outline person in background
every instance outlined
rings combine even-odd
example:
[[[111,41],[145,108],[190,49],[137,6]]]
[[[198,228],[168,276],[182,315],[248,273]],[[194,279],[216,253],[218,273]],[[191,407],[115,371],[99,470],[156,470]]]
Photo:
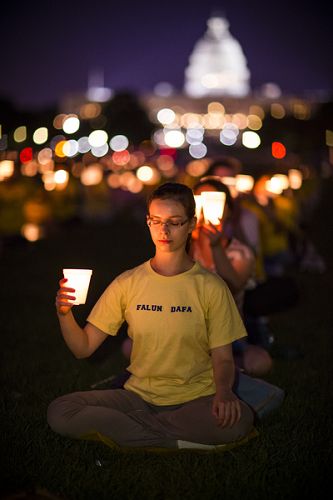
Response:
[[[301,184],[296,190],[291,186],[284,190],[281,196],[277,199],[278,205],[282,205],[281,209],[287,210],[292,217],[293,226],[289,236],[289,245],[293,257],[293,261],[300,272],[324,273],[327,267],[324,258],[320,254],[314,242],[309,236],[309,224],[314,222],[313,218],[321,195],[321,183],[313,168],[311,169],[304,169],[309,178],[303,179]],[[309,190],[307,185],[309,181],[312,186]],[[303,174],[299,169],[301,177]],[[317,182],[313,181],[317,178]]]
[[[214,191],[225,192],[226,200],[222,220],[218,227],[210,223],[206,224],[202,216],[198,222],[196,228],[192,233],[191,254],[193,258],[206,268],[222,277],[228,285],[232,293],[241,315],[243,316],[243,304],[245,289],[254,286],[255,270],[255,255],[249,246],[234,237],[233,213],[234,201],[227,186],[222,183],[216,176],[208,176],[201,179],[193,188],[194,195],[199,195],[205,191]],[[260,376],[267,374],[272,369],[272,359],[268,352],[261,347],[249,343],[247,338],[234,342],[233,347],[236,364],[249,375]]]
[[[299,359],[303,355],[297,347],[282,345],[275,339],[275,334],[270,327],[270,315],[287,310],[297,304],[299,299],[299,292],[298,287],[293,277],[284,274],[284,270],[290,265],[291,257],[289,243],[291,226],[294,222],[289,212],[286,217],[285,202],[277,213],[272,209],[273,200],[265,211],[259,202],[260,196],[264,189],[266,198],[265,182],[271,177],[263,173],[256,181],[251,192],[239,194],[234,198],[233,220],[228,222],[233,228],[234,237],[251,247],[255,256],[255,286],[246,288],[244,292],[243,317],[248,334],[249,343],[260,346],[270,352],[273,357],[288,359]],[[216,158],[207,169],[205,176],[218,175],[222,181],[243,173],[243,163],[233,156]],[[296,229],[294,224],[292,230]],[[225,226],[225,231],[229,230]]]
[[[227,222],[232,224],[234,237],[248,245],[256,255],[260,253],[260,243],[259,222],[255,213],[247,208],[243,202],[247,197],[247,195],[242,193],[237,193],[234,199],[232,214]],[[218,180],[219,180],[226,184],[228,179],[235,178],[243,172],[243,167],[242,162],[235,157],[231,156],[225,156],[214,160],[208,168],[203,177],[208,177],[217,176]]]
[[[57,433],[73,438],[98,439],[112,446],[175,448],[206,445],[215,446],[241,440],[249,435],[253,429],[254,414],[248,405],[239,399],[234,392],[235,370],[231,343],[246,336],[244,325],[232,295],[226,283],[215,273],[210,272],[192,259],[188,252],[189,242],[196,224],[194,195],[190,188],[181,183],[165,183],[152,192],[147,204],[147,222],[155,249],[153,257],[142,264],[121,274],[111,282],[91,311],[83,328],[77,323],[72,312],[72,303],[76,290],[66,287],[66,280],[61,278],[56,300],[56,308],[63,337],[69,348],[77,358],[86,358],[96,351],[109,335],[116,335],[121,325],[127,321],[129,336],[133,342],[127,380],[123,389],[112,389],[77,392],[59,397],[49,405],[47,415],[49,425]]]
[[[285,311],[297,305],[300,295],[296,280],[290,271],[294,262],[290,244],[290,234],[298,234],[294,211],[292,207],[286,198],[269,191],[267,186],[270,176],[265,174],[260,176],[256,181],[251,194],[244,201],[244,206],[255,214],[259,222],[260,243],[259,247],[260,251],[256,254],[256,286],[246,290],[244,296],[243,308],[244,320],[249,336],[252,342],[265,348],[275,357],[287,359],[298,359],[303,356],[298,347],[281,345],[269,327],[270,315]]]
[[[252,192],[252,196],[247,198],[245,202],[246,207],[255,214],[259,222],[261,247],[261,252],[259,256],[261,261],[258,267],[262,268],[262,273],[264,277],[269,276],[280,276],[284,275],[287,269],[292,263],[292,257],[289,246],[289,234],[297,230],[294,215],[282,196],[269,191],[267,184],[270,179],[270,175],[261,175],[255,182]]]
[[[205,177],[206,176],[233,177],[237,175],[242,173],[243,169],[242,162],[238,158],[231,156],[223,156],[213,160],[210,164],[208,168],[205,173]]]

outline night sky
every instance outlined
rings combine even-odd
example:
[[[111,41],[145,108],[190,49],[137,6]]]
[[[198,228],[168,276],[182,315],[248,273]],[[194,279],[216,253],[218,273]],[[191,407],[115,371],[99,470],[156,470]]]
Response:
[[[89,73],[95,70],[104,70],[105,85],[116,91],[129,90],[140,92],[152,92],[155,85],[163,80],[171,83],[176,91],[181,91],[184,83],[184,71],[195,43],[205,33],[207,20],[214,11],[223,12],[230,23],[230,33],[241,43],[251,74],[251,90],[258,89],[267,82],[277,83],[284,93],[302,94],[312,91],[330,91],[333,87],[332,28],[332,9],[317,1],[313,5],[299,1],[285,0],[279,2],[249,1],[176,0],[136,1],[120,0],[105,0],[90,2],[64,0],[44,2],[40,1],[19,3],[8,1],[1,8],[1,61],[0,98],[7,98],[21,109],[39,109],[56,104],[66,93],[84,92],[87,88]]]

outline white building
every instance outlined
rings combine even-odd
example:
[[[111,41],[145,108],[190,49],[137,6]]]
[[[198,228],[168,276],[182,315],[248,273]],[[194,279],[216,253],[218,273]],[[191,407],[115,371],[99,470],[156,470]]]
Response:
[[[229,23],[224,17],[215,15],[207,20],[207,30],[203,37],[198,40],[189,59],[189,64],[185,70],[185,76],[184,91],[189,97],[222,96],[243,97],[247,95],[250,91],[249,81],[250,77],[250,73],[247,67],[247,62],[240,44],[229,32]]]

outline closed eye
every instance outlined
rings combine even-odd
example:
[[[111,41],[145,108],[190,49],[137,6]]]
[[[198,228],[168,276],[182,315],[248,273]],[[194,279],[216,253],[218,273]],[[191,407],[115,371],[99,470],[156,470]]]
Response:
[[[157,219],[148,219],[148,223],[149,225],[159,227],[157,226],[165,225],[168,227],[175,227],[173,228],[179,227],[183,225],[187,222],[187,220],[183,221],[176,221],[168,220],[164,221]]]

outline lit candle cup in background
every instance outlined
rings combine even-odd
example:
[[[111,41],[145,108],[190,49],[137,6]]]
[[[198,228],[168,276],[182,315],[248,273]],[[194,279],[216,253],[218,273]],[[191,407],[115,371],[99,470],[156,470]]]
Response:
[[[265,187],[266,191],[272,194],[280,194],[286,189],[289,187],[289,181],[287,176],[283,174],[275,174],[265,183]]]
[[[198,221],[200,220],[202,209],[202,199],[201,195],[194,195],[196,208],[196,217]]]
[[[288,176],[289,180],[289,184],[292,189],[299,189],[302,185],[302,173],[300,170],[296,169],[289,169]]]
[[[278,195],[282,193],[283,191],[283,184],[279,178],[275,178],[273,175],[273,177],[266,181],[265,184],[265,188],[268,194],[274,194]]]
[[[63,269],[63,273],[64,277],[68,280],[64,286],[75,289],[75,294],[76,300],[72,302],[74,305],[85,304],[89,286],[92,273],[92,269]]]
[[[202,199],[203,212],[205,221],[206,224],[210,222],[214,225],[219,225],[223,214],[226,196],[224,192],[209,191],[205,191],[201,193]]]
[[[273,178],[273,183],[277,181],[274,180],[279,180],[279,181],[281,184],[283,190],[288,189],[289,185],[289,179],[287,175],[283,174],[276,174],[270,179],[272,180]]]
[[[254,179],[253,177],[249,175],[239,174],[240,175],[236,175],[236,187],[237,191],[242,192],[247,192],[252,190],[254,183]]]

